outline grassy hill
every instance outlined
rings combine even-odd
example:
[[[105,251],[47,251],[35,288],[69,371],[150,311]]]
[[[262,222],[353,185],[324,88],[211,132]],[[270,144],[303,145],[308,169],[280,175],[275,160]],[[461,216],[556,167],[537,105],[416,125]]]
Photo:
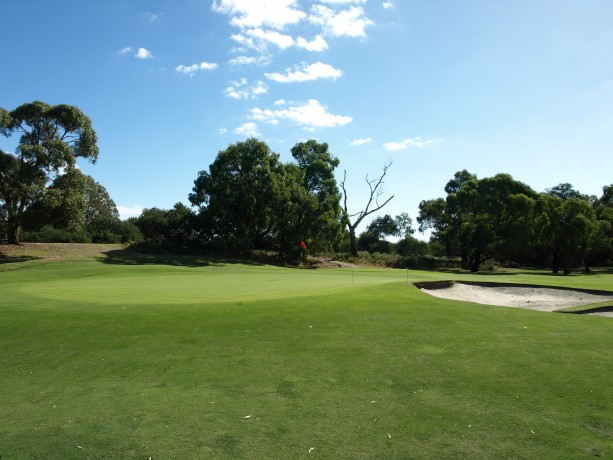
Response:
[[[548,313],[451,301],[430,297],[411,283],[444,279],[479,279],[612,290],[613,275],[604,273],[587,276],[553,277],[545,273],[520,271],[494,275],[477,275],[374,269],[302,270],[186,256],[141,256],[112,245],[28,245],[18,248],[0,247],[0,454],[5,458],[181,458],[382,458],[613,458],[613,398],[609,397],[613,373],[613,320],[608,318]]]

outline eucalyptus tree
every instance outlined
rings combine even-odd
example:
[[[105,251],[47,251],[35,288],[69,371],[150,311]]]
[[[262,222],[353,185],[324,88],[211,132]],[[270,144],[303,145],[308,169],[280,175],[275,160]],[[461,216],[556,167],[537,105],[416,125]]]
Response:
[[[0,108],[0,133],[8,138],[17,133],[19,140],[14,153],[8,153],[0,150],[0,199],[7,215],[8,241],[13,244],[19,244],[20,227],[24,213],[33,200],[40,196],[48,185],[62,169],[74,167],[79,156],[95,163],[98,156],[97,136],[92,126],[91,120],[77,107],[68,105],[51,105],[38,101],[22,105],[11,111]]]
[[[529,243],[533,226],[532,213],[537,195],[527,184],[514,180],[509,174],[498,174],[492,177],[479,180],[474,176],[464,171],[458,172],[446,187],[447,195],[445,199],[432,200],[421,203],[418,220],[421,229],[433,228],[438,239],[449,248],[458,247],[470,271],[477,272],[482,263],[496,257],[510,258]]]
[[[358,237],[358,248],[370,252],[390,253],[393,247],[391,243],[384,238],[389,237],[395,237],[403,235],[409,235],[412,233],[407,230],[406,225],[410,225],[411,220],[407,213],[403,214],[394,218],[388,214],[377,217],[370,222],[363,233]],[[400,225],[404,225],[401,229]]]
[[[220,151],[208,170],[199,173],[189,198],[191,204],[200,208],[196,219],[199,234],[216,248],[229,252],[240,252],[257,248],[277,249],[280,256],[297,257],[301,241],[307,241],[309,247],[318,250],[331,249],[341,239],[342,231],[340,196],[334,175],[334,169],[340,162],[330,154],[327,144],[311,140],[297,144],[290,150],[297,163],[281,163],[278,154],[272,152],[264,142],[252,138],[245,141],[230,145],[225,150]]]
[[[200,229],[201,233],[206,234],[224,250],[230,252],[239,252],[265,246],[274,230],[276,210],[278,199],[279,179],[282,175],[283,168],[278,154],[272,152],[266,144],[254,138],[242,142],[238,142],[219,152],[216,158],[207,171],[200,171],[189,198],[190,203],[199,208],[199,221],[206,224],[210,228]]]
[[[592,257],[603,263],[611,264],[613,260],[613,184],[603,187],[602,196],[596,200],[593,206],[596,214],[597,224],[597,228],[594,235],[591,253]]]
[[[93,177],[86,175],[79,169],[73,167],[63,171],[57,175],[47,188],[34,200],[24,213],[22,221],[24,230],[35,232],[46,226],[50,226],[57,230],[63,230],[69,233],[81,233],[85,232],[95,241],[100,241],[102,235],[108,236],[113,233],[117,233],[120,223],[120,218],[115,203],[104,186],[97,182]]]
[[[419,224],[419,232],[432,229],[432,239],[441,243],[445,248],[448,257],[459,255],[464,266],[469,267],[469,250],[467,243],[465,222],[470,218],[470,209],[463,205],[455,198],[464,185],[471,181],[477,180],[477,176],[465,170],[455,172],[453,179],[449,180],[444,189],[447,194],[447,198],[440,198],[421,201],[419,205],[419,213],[416,219]]]
[[[331,154],[327,143],[319,143],[313,139],[298,143],[291,149],[292,156],[296,161],[299,168],[303,173],[302,186],[305,192],[302,196],[303,218],[299,228],[302,233],[301,240],[308,240],[311,246],[316,249],[330,250],[342,240],[343,225],[342,220],[342,210],[340,204],[341,195],[335,178],[334,171],[339,164],[339,160]]]
[[[301,252],[300,241],[306,241],[309,249],[325,242],[315,239],[317,232],[313,225],[316,220],[319,203],[317,197],[309,192],[304,186],[305,178],[305,171],[296,164],[292,163],[283,164],[283,170],[278,179],[278,192],[274,215],[275,227],[272,243],[278,251],[279,256],[297,260]]]
[[[582,194],[573,188],[571,184],[564,183],[548,189],[545,193],[541,194],[537,202],[537,218],[540,242],[550,256],[552,273],[558,273],[561,268],[565,275],[570,274],[574,265],[582,261],[587,271],[589,271],[588,255],[598,243],[596,239],[600,230],[607,230],[602,222],[598,222],[598,214],[591,202],[590,197]]]
[[[191,243],[195,238],[195,216],[192,210],[181,202],[174,204],[173,208],[166,210],[158,208],[148,208],[143,210],[140,216],[132,219],[132,223],[138,228],[144,240],[145,245],[151,250],[175,249],[182,248]]]

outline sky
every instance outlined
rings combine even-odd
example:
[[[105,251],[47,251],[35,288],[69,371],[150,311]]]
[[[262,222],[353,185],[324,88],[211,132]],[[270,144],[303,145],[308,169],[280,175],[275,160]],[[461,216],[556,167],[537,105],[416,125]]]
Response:
[[[378,214],[407,212],[415,223],[420,201],[445,196],[444,187],[457,171],[466,169],[481,178],[504,172],[540,191],[568,181],[582,193],[600,196],[604,185],[613,184],[613,3],[609,0],[173,0],[3,0],[0,21],[4,44],[0,58],[0,107],[10,110],[30,101],[76,105],[90,117],[98,136],[100,152],[98,163],[79,162],[80,168],[108,190],[123,218],[138,215],[143,208],[171,208],[177,201],[186,204],[198,172],[207,169],[220,150],[253,136],[263,141],[286,162],[292,161],[290,150],[296,143],[312,139],[328,143],[330,152],[341,160],[336,179],[346,176],[349,212],[361,211],[369,195],[365,178],[377,178],[387,163],[392,163],[385,178],[383,199],[395,196]],[[11,150],[11,140],[0,138],[0,148]]]

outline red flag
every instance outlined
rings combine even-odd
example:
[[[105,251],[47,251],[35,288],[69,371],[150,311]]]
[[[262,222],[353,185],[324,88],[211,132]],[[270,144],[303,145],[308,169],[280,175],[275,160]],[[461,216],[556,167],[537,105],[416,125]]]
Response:
[[[302,241],[301,240],[300,245],[303,250],[306,250],[307,248],[307,247],[304,241]]]

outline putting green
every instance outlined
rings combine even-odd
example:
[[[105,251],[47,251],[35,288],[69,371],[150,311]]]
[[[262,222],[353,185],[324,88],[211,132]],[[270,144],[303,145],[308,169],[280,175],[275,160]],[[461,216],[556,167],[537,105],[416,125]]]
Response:
[[[149,273],[143,273],[143,268],[135,268],[131,270],[123,270],[122,277],[112,273],[99,273],[94,277],[81,277],[34,281],[18,286],[19,293],[33,297],[81,303],[94,301],[99,304],[127,305],[142,304],[193,304],[217,302],[237,302],[253,300],[276,299],[314,294],[360,286],[403,281],[403,274],[386,271],[336,270],[332,271],[287,269],[268,267],[229,268],[221,267],[188,268],[182,267],[171,267],[161,272],[153,270]]]

